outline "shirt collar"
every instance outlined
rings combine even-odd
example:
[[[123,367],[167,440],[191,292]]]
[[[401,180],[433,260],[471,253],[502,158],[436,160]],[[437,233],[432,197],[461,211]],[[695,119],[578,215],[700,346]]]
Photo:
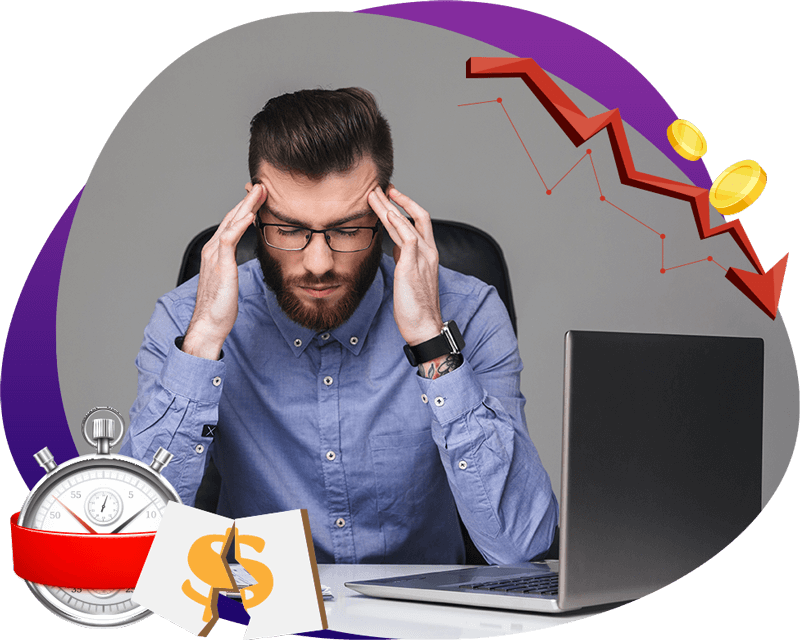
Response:
[[[353,315],[344,323],[328,333],[355,355],[359,354],[365,342],[367,334],[382,302],[384,290],[383,263],[376,273],[376,277]],[[290,319],[279,306],[275,294],[264,285],[268,310],[273,320],[295,356],[299,357],[313,340],[318,333],[313,330],[302,326]]]

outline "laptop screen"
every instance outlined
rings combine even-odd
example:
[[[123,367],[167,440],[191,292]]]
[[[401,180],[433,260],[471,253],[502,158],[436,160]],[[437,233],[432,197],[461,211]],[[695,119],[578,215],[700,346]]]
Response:
[[[754,338],[569,331],[566,336],[561,505],[561,573],[559,605],[563,609],[634,599],[656,590],[693,570],[729,544],[759,514],[761,503],[763,382],[763,340]]]

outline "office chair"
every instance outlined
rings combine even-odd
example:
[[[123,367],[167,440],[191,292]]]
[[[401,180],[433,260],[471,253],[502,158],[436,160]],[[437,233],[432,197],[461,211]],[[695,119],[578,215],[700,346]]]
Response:
[[[459,272],[476,277],[496,288],[508,311],[515,334],[517,330],[516,318],[507,266],[501,248],[491,236],[475,227],[464,223],[439,220],[431,220],[441,265]],[[214,234],[218,226],[212,226],[195,236],[189,244],[183,256],[178,279],[178,286],[199,273],[202,248]],[[221,478],[212,458],[209,462],[196,496],[196,507],[215,513],[219,495]],[[237,246],[236,253],[237,265],[255,258],[255,250],[259,231],[250,225]],[[461,527],[466,549],[466,564],[486,564],[485,560],[473,543],[462,521]],[[382,234],[384,253],[391,256],[394,244],[385,229]],[[546,557],[553,557],[552,548]]]

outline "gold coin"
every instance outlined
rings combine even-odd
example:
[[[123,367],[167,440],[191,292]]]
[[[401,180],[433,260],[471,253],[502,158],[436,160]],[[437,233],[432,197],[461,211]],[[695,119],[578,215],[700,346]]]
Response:
[[[667,129],[667,136],[671,145],[680,156],[692,161],[696,161],[706,153],[707,149],[707,143],[702,133],[689,121],[680,119],[673,122]]]
[[[732,215],[740,212],[752,204],[761,194],[765,187],[767,179],[766,173],[757,162],[750,160],[745,160],[732,165],[722,172],[713,182],[709,195],[710,204],[720,213],[724,215]]]

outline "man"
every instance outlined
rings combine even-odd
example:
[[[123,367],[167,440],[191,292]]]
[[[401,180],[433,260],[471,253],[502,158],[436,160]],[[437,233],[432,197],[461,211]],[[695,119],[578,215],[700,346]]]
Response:
[[[464,546],[458,522],[459,512],[477,547],[489,562],[508,563],[530,560],[549,549],[558,516],[557,502],[526,427],[519,378],[522,365],[508,314],[496,291],[478,280],[439,267],[429,213],[390,184],[394,158],[389,127],[369,91],[355,89],[303,91],[271,99],[251,123],[248,194],[225,218],[204,248],[199,276],[159,299],[137,359],[139,390],[121,453],[147,461],[160,445],[176,456],[164,472],[186,503],[192,505],[211,452],[222,478],[218,512],[233,518],[300,508],[308,509],[318,562],[463,563]],[[259,227],[258,259],[236,268],[235,246],[250,224]],[[396,242],[394,261],[381,253],[382,228]],[[411,215],[414,224],[401,214],[395,203]]]

